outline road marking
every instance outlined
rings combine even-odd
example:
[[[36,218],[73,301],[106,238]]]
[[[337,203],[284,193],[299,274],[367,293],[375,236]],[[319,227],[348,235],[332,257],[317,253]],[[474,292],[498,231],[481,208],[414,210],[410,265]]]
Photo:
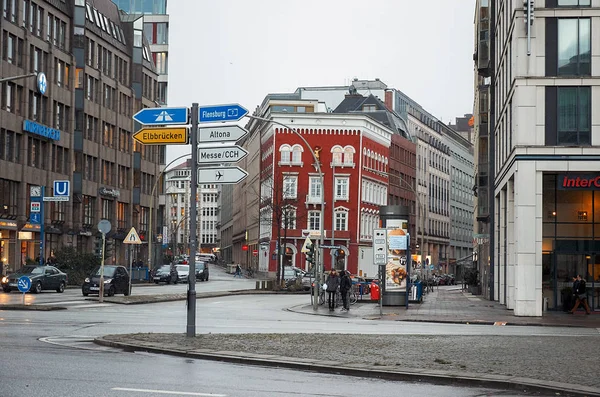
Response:
[[[144,393],[166,394],[175,395],[201,396],[202,397],[227,397],[227,395],[223,394],[202,393],[190,392],[171,391],[163,390],[142,389],[126,388],[122,388],[117,387],[110,389],[116,391],[126,391]]]

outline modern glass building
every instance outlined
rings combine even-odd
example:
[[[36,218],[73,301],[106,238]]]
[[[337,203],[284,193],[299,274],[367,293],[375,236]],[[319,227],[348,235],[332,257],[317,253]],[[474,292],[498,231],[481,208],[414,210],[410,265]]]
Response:
[[[167,0],[112,0],[121,10],[129,14],[143,14],[144,33],[150,45],[153,60],[155,64],[159,81],[158,85],[157,102],[162,105],[167,104],[168,94],[168,47],[169,25],[169,17],[167,14]]]

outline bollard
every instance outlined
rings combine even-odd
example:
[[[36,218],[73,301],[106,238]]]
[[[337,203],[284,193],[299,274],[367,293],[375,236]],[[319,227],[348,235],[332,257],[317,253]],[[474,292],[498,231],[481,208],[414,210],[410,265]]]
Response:
[[[256,281],[255,288],[256,290],[260,290],[261,288],[261,283],[260,281]]]

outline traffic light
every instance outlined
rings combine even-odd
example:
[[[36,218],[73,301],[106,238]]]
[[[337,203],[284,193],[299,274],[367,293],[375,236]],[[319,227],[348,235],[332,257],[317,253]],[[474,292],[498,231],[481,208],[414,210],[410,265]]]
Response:
[[[102,238],[98,237],[96,237],[94,241],[94,255],[100,258],[102,255]]]
[[[107,239],[105,242],[105,258],[113,256],[112,255],[112,254],[114,246],[114,240],[112,239]]]
[[[313,265],[315,264],[315,249],[314,244],[307,244],[306,247],[307,250],[306,255],[306,261]]]
[[[525,24],[533,25],[534,17],[534,0],[523,0],[523,4],[524,20]]]

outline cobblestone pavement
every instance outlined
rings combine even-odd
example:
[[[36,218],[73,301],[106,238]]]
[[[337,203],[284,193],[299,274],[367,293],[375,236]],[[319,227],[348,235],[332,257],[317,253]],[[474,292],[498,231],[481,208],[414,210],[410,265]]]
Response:
[[[390,368],[424,370],[430,372],[451,373],[458,377],[499,376],[536,379],[544,384],[552,382],[592,387],[600,396],[600,380],[597,369],[597,358],[600,354],[600,338],[590,337],[578,338],[525,336],[521,337],[459,336],[374,335],[336,334],[217,334],[199,335],[191,339],[182,334],[153,334],[109,335],[103,338],[112,341],[159,348],[168,351],[194,351],[244,354],[286,357],[290,359],[308,359],[354,366],[367,366],[373,368]]]

